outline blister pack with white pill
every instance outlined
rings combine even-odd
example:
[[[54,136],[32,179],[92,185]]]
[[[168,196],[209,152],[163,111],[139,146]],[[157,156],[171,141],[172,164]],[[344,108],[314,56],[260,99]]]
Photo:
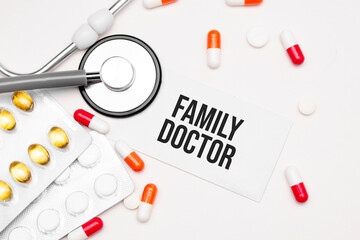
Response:
[[[0,235],[0,239],[9,240],[25,239],[48,240],[59,239],[83,224],[124,199],[134,191],[134,185],[130,177],[126,171],[114,149],[105,136],[96,132],[91,132],[92,142],[82,155],[50,185],[39,198],[26,208]]]
[[[55,100],[50,95],[43,91],[31,91],[27,92],[17,92],[0,95],[0,213],[0,232],[18,215],[66,169],[90,144],[91,138],[87,132],[71,118]]]

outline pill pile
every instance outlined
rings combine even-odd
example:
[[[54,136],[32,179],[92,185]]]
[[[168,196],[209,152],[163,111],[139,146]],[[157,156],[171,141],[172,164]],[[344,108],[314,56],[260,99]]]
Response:
[[[0,211],[2,216],[0,219],[0,232],[43,191],[51,184],[59,174],[63,171],[87,148],[90,143],[91,139],[84,129],[73,121],[63,109],[48,94],[39,91],[19,92],[0,94],[0,139],[2,143],[0,147]]]

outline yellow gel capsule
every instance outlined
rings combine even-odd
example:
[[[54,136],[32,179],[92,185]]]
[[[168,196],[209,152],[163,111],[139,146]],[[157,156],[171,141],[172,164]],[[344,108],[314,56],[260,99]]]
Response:
[[[47,164],[49,162],[50,158],[49,152],[46,149],[46,148],[41,145],[37,144],[33,144],[29,146],[28,151],[29,156],[32,161],[38,164],[43,165]]]
[[[10,199],[12,195],[12,190],[10,186],[5,182],[0,180],[0,201],[6,201],[10,200]]]
[[[32,110],[34,105],[33,100],[30,95],[26,92],[20,91],[16,91],[18,92],[14,92],[12,96],[12,100],[15,106],[20,109],[24,111],[30,111]]]
[[[0,127],[5,130],[12,130],[15,126],[16,122],[14,116],[9,111],[2,109],[0,109]]]
[[[9,170],[12,177],[17,181],[22,183],[26,183],[30,181],[31,179],[31,173],[28,167],[24,164],[20,162],[16,161],[15,161],[11,163],[10,166]]]
[[[61,148],[65,148],[68,144],[69,140],[67,135],[65,131],[58,127],[53,127],[50,131],[49,136],[51,143],[56,147]]]

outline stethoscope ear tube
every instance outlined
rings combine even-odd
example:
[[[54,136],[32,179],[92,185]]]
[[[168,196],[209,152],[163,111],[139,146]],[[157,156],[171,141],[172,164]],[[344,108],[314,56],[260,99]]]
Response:
[[[32,75],[27,75],[14,77],[2,78],[0,80],[0,93],[12,92],[15,91],[28,90],[49,88],[53,88],[75,86],[87,86],[91,82],[99,82],[100,78],[99,74],[92,73],[88,74],[83,70],[76,70],[72,71],[67,71],[61,72],[47,73]]]

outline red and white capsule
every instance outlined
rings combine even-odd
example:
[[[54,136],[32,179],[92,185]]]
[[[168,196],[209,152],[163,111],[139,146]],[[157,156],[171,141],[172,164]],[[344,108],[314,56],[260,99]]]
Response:
[[[145,8],[149,8],[148,9],[157,7],[171,3],[175,2],[177,0],[144,0],[143,3]]]
[[[137,172],[142,171],[144,167],[144,163],[143,161],[138,155],[128,144],[121,140],[118,140],[115,145],[115,148],[116,150],[121,156],[124,160],[133,170]]]
[[[103,228],[103,223],[101,219],[97,217],[95,217],[75,230],[68,234],[67,239],[70,240],[84,240],[86,239]]]
[[[105,134],[109,132],[110,128],[108,124],[106,122],[90,113],[82,109],[79,109],[74,112],[74,119],[78,122],[93,130],[94,130],[102,134]]]
[[[215,30],[210,30],[207,37],[207,63],[209,67],[214,69],[219,67],[221,62],[221,35],[219,31]]]
[[[292,166],[291,166],[286,169],[285,173],[287,180],[288,183],[292,190],[294,196],[297,202],[303,203],[306,202],[308,198],[308,194],[304,184],[300,177],[300,175],[296,167]]]
[[[152,184],[147,184],[144,189],[141,200],[140,205],[137,212],[137,219],[141,222],[147,222],[150,218],[154,201],[157,193],[157,189],[156,185],[151,183]]]
[[[293,64],[298,65],[302,64],[304,62],[305,58],[300,47],[291,31],[287,30],[284,30],[281,34],[280,38],[283,46],[284,48],[287,52],[289,56],[293,63]]]

